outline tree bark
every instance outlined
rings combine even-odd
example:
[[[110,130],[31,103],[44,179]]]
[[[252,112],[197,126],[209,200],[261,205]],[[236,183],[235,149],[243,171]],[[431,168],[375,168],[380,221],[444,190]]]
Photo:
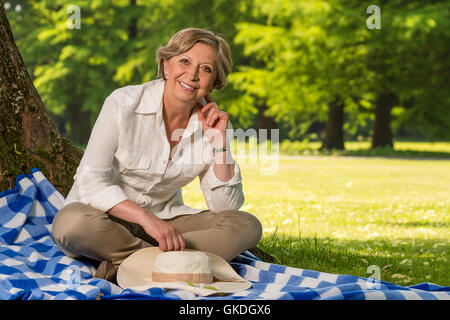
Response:
[[[134,15],[129,22],[128,31],[128,39],[135,39],[137,36],[137,19]],[[129,6],[133,8],[136,7],[136,0],[130,0],[129,5]]]
[[[375,102],[375,113],[374,128],[372,138],[372,148],[389,146],[393,148],[393,137],[391,127],[391,113],[392,107],[397,103],[397,98],[395,94],[390,92],[384,92],[377,95]]]
[[[343,132],[344,116],[344,104],[342,100],[338,95],[329,103],[328,118],[326,129],[325,138],[322,145],[320,149],[322,150],[324,149],[329,150],[333,149],[344,150],[344,136]]]
[[[86,145],[89,139],[91,130],[91,110],[83,111],[83,102],[78,102],[82,100],[78,100],[75,102],[70,102],[67,106],[67,110],[70,127],[70,133],[69,137],[72,142],[78,145]]]
[[[272,136],[271,135],[271,129],[278,129],[277,124],[274,118],[270,116],[265,115],[265,111],[267,110],[267,106],[265,102],[264,102],[258,106],[258,115],[257,117],[258,129],[263,129],[267,130],[267,135],[266,139],[260,137],[259,143],[263,142],[267,139],[271,140]]]
[[[61,135],[45,108],[43,103],[31,80],[19,51],[15,44],[8,20],[3,6],[0,1],[0,191],[15,187],[15,177],[21,173],[27,173],[33,167],[39,168],[59,191],[66,196],[73,183],[73,177],[82,155],[82,151]]]

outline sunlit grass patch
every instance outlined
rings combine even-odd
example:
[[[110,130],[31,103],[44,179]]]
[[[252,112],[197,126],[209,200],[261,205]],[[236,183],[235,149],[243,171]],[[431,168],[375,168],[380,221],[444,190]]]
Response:
[[[340,157],[325,157],[300,157],[279,159],[278,171],[271,175],[261,175],[261,164],[238,161],[241,168],[246,201],[241,209],[255,214],[263,224],[264,234],[259,247],[277,257],[282,264],[300,268],[367,277],[372,274],[367,272],[368,265],[377,265],[381,271],[381,280],[402,285],[411,285],[423,282],[430,282],[450,286],[450,270],[448,261],[450,250],[450,160],[429,160]],[[196,180],[184,189],[184,201],[193,207],[206,208]]]
[[[392,157],[414,157],[443,158],[450,159],[450,142],[430,142],[408,141],[394,141],[394,148],[388,147],[380,147],[372,149],[370,141],[348,141],[344,142],[345,150],[319,150],[323,142],[317,141],[296,141],[282,140],[279,144],[268,142],[261,144],[262,150],[276,150],[281,155],[307,155],[322,156],[326,155],[349,156],[369,156]],[[237,155],[242,154],[244,149],[247,156],[259,148],[255,139],[249,139],[244,143],[233,142],[232,148]]]

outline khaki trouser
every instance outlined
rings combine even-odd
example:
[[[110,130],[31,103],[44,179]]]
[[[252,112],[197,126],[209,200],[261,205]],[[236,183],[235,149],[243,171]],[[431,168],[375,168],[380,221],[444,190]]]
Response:
[[[150,246],[158,246],[157,242],[145,232],[141,226],[136,224],[127,222],[85,204],[77,202],[69,204],[61,209],[56,216],[52,225],[52,233],[59,248],[67,255],[74,258],[82,256],[99,261],[107,260],[118,264],[135,251]],[[186,248],[214,253],[229,261],[243,251],[255,247],[259,241],[262,234],[262,226],[256,217],[244,211],[232,210],[217,212],[207,210],[200,213],[179,216],[164,221],[169,223],[179,230],[186,244]]]

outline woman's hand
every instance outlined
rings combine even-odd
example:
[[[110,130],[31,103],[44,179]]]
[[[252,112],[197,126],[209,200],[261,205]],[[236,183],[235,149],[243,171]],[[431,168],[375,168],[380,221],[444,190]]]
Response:
[[[226,132],[229,116],[227,112],[222,111],[208,94],[205,98],[207,104],[203,106],[198,102],[198,119],[201,123],[203,130],[208,137],[216,148],[221,148],[226,146]],[[209,113],[206,117],[205,114],[209,109]]]
[[[177,229],[165,221],[148,212],[145,217],[140,223],[143,228],[145,232],[157,241],[159,245],[159,249],[162,251],[181,251],[185,249],[185,243],[181,235]]]
[[[129,200],[125,200],[116,205],[116,206],[109,210],[109,213],[116,217],[129,222],[138,224],[142,226],[145,232],[158,242],[160,251],[184,250],[185,246],[185,243],[181,235],[178,230],[168,223],[158,218],[147,209],[142,208],[134,202]]]

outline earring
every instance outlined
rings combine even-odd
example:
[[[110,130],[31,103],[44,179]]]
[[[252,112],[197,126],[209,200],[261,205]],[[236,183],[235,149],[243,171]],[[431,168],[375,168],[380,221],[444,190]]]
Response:
[[[168,73],[166,71],[164,74],[165,79],[166,78],[168,77]]]

